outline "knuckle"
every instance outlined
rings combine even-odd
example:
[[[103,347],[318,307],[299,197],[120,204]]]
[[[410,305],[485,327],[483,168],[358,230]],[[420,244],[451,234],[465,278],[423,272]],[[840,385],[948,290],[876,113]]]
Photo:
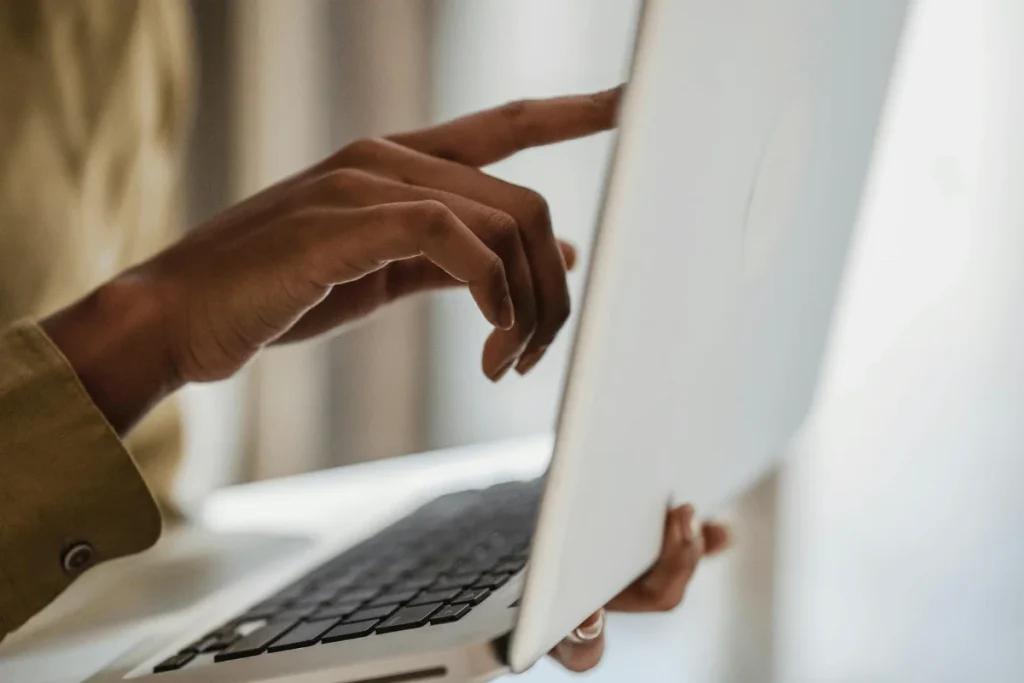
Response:
[[[415,202],[412,208],[416,220],[411,227],[431,238],[440,238],[450,233],[452,226],[452,211],[442,202],[435,199],[426,199]]]
[[[529,120],[528,113],[532,105],[530,100],[517,100],[506,103],[499,108],[499,112],[504,123],[505,134],[514,148],[529,147],[535,132]]]
[[[363,173],[352,169],[345,168],[332,171],[322,177],[322,182],[329,187],[330,190],[346,195],[351,192],[359,189],[365,185],[367,176]]]
[[[522,217],[523,223],[533,229],[539,229],[545,231],[551,231],[551,216],[549,203],[540,193],[528,188],[522,188],[518,200]]]
[[[529,106],[529,100],[521,99],[507,102],[501,106],[499,110],[503,118],[512,123],[518,123],[523,117]]]
[[[450,209],[442,202],[436,199],[423,199],[415,203],[415,209],[423,218],[428,220],[433,223],[447,224],[450,219],[451,213]]]
[[[497,288],[502,288],[506,287],[507,277],[503,261],[496,255],[490,256],[490,262],[488,266],[488,275],[490,284]]]
[[[520,242],[518,222],[509,214],[502,211],[494,211],[489,214],[484,221],[488,239],[501,253],[510,254],[516,253]]]
[[[385,144],[382,139],[373,137],[367,137],[358,139],[347,144],[338,151],[335,156],[336,161],[342,164],[357,164],[373,160],[379,156],[385,148]]]

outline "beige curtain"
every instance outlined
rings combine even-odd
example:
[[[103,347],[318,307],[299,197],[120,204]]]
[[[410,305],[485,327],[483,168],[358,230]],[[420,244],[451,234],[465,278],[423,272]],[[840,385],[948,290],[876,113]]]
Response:
[[[190,220],[194,224],[217,210],[309,164],[351,139],[422,125],[430,114],[430,46],[432,2],[425,0],[194,0],[202,74],[189,175]],[[185,499],[197,499],[216,485],[278,476],[423,450],[426,308],[422,300],[398,305],[335,340],[272,350],[261,357],[239,377],[223,384],[190,389],[185,399],[188,422],[188,458],[178,488]]]
[[[425,449],[426,416],[424,409],[427,375],[427,303],[421,299],[401,303],[333,342],[331,359],[333,383],[330,464],[394,456]],[[339,86],[328,90],[333,97],[333,143],[338,146],[358,137],[381,134],[421,126],[428,121],[431,102],[430,36],[432,4],[423,0],[355,0],[330,3],[331,61],[339,69],[335,81]]]
[[[234,2],[236,51],[236,194],[247,194],[311,162],[348,140],[422,124],[427,114],[429,86],[428,3],[417,0],[357,0],[344,2],[264,0]],[[334,341],[279,349],[260,358],[253,369],[246,473],[256,479],[405,453],[422,448],[423,339],[426,319],[421,301],[395,307]]]

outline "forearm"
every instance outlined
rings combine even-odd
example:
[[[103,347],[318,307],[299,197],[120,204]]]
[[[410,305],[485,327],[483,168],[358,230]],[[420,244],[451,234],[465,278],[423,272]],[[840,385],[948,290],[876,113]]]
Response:
[[[117,432],[122,437],[150,410],[161,400],[179,388],[181,383],[167,354],[159,301],[150,296],[144,283],[131,276],[125,276],[103,286],[83,299],[42,321],[40,326],[65,356],[93,401]]]

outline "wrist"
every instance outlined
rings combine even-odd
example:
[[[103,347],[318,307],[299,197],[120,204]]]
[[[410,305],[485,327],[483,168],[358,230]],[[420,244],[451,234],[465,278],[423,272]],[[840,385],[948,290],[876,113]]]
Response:
[[[88,296],[42,321],[41,327],[66,357],[93,401],[120,435],[126,434],[155,404],[182,386],[167,351],[162,307],[145,278],[127,274],[103,285]]]

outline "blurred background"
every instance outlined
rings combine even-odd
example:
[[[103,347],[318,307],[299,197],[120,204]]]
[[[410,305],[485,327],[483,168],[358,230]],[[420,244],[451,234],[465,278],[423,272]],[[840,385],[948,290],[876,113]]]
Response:
[[[1021,6],[1013,0],[921,0],[912,13],[865,200],[817,409],[777,472],[724,514],[735,523],[738,545],[728,557],[701,570],[683,610],[671,616],[613,619],[609,656],[594,679],[669,681],[1022,681],[1024,675],[1024,544],[1019,539],[1024,473],[1022,281],[1017,262],[1024,250],[1024,207],[1021,199],[1024,104],[1010,72],[1024,68],[1017,28],[1024,25]],[[626,78],[638,3],[630,0],[196,0],[202,81],[189,173],[191,223],[356,138],[418,126],[512,99],[604,89]],[[340,340],[268,352],[235,381],[186,391],[187,461],[176,491],[188,507],[219,486],[448,446],[542,432],[553,426],[573,323],[533,374],[491,386],[478,369],[486,327],[466,297],[453,292],[395,307]],[[587,253],[612,139],[606,136],[522,155],[492,169],[495,174],[539,190],[549,199],[556,229]],[[537,680],[563,676],[546,663],[530,674]]]

